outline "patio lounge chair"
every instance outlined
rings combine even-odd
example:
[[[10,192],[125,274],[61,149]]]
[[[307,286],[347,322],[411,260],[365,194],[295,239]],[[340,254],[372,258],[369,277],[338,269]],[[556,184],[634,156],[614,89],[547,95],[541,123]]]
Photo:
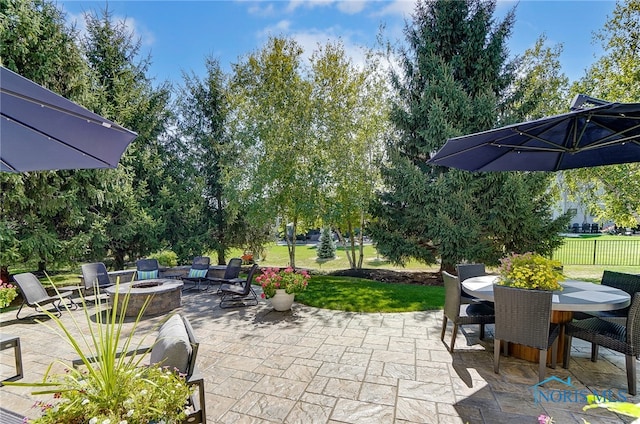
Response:
[[[137,280],[155,279],[158,278],[159,272],[159,264],[157,259],[141,259],[136,262],[137,274]]]
[[[553,291],[531,290],[495,285],[493,289],[494,295],[495,320],[494,355],[494,372],[499,373],[500,352],[501,342],[504,342],[504,350],[506,355],[508,351],[508,343],[511,342],[539,349],[539,382],[544,380],[546,372],[547,350],[552,347],[552,369],[556,368],[558,338],[560,327],[556,324],[550,324]]]
[[[181,278],[183,282],[191,282],[192,285],[183,289],[183,291],[193,289],[200,289],[201,283],[204,281],[208,281],[207,274],[209,270],[210,258],[206,256],[198,256],[193,259],[191,267],[187,276]]]
[[[219,291],[221,295],[220,304],[220,308],[228,308],[240,306],[256,306],[258,303],[258,299],[256,294],[252,287],[251,287],[254,275],[258,268],[258,264],[254,264],[248,274],[247,279],[239,284],[225,283],[221,285]]]
[[[81,267],[82,274],[85,286],[84,291],[85,296],[96,295],[100,294],[101,290],[114,284],[110,281],[106,267],[101,261],[97,263],[93,263],[83,264]]]
[[[461,304],[461,287],[458,277],[443,271],[442,274],[444,280],[445,292],[445,302],[443,314],[443,321],[441,335],[441,340],[444,340],[448,319],[454,323],[449,351],[453,353],[459,325],[476,324],[480,324],[480,333],[479,338],[484,340],[485,330],[485,324],[495,323],[494,311],[483,303]]]
[[[241,270],[242,260],[241,258],[231,258],[228,263],[225,270],[224,276],[221,278],[208,278],[209,284],[213,283],[222,285],[223,284],[240,284],[243,280],[238,278]],[[217,294],[222,294],[219,289]]]
[[[16,319],[24,319],[19,317],[20,312],[25,304],[34,308],[37,312],[41,312],[44,305],[51,304],[54,306],[56,315],[61,317],[61,312],[60,307],[62,300],[67,299],[75,310],[77,306],[70,297],[73,291],[66,291],[60,292],[52,296],[49,295],[37,277],[31,273],[21,273],[13,276],[13,277],[19,288],[23,298],[23,302],[17,312]]]

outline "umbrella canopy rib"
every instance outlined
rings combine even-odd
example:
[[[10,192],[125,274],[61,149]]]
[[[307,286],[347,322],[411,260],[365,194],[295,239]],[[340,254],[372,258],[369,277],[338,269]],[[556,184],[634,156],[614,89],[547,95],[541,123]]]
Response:
[[[515,124],[482,132],[449,139],[442,148],[429,159],[430,164],[453,167],[473,171],[549,171],[635,162],[640,162],[640,103],[610,103],[588,109],[575,110],[567,113]]]
[[[103,160],[99,157],[95,155],[91,154],[80,149],[69,143],[63,141],[50,135],[43,132],[38,129],[15,120],[7,116],[2,113],[2,117],[9,121],[13,122],[14,124],[45,137],[49,140],[53,142],[57,143],[83,156],[92,158],[95,160],[104,164],[104,167],[110,167],[111,164]],[[8,166],[11,170],[15,171],[18,170],[9,164],[4,160],[1,162]],[[92,121],[95,123],[97,121]]]
[[[136,138],[137,134],[63,97],[0,65],[0,172],[20,172],[50,170],[75,169],[115,168],[128,145]]]

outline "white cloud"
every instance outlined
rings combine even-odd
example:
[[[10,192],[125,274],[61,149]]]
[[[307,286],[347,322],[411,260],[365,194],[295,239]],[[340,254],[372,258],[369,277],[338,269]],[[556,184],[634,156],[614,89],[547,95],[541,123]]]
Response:
[[[264,3],[255,3],[248,8],[248,12],[253,15],[265,17],[273,16],[275,13],[274,5],[271,3],[267,4],[264,8],[260,6]]]
[[[142,46],[151,46],[155,44],[156,39],[154,33],[143,25],[136,21],[135,18],[114,16],[114,22],[124,22],[125,26],[129,32],[134,33],[134,39],[139,38]]]
[[[129,33],[133,33],[134,41],[140,40],[142,46],[151,46],[155,44],[156,38],[153,32],[138,22],[133,18],[113,15],[111,21],[114,23],[119,23],[123,22],[126,29]],[[66,20],[69,24],[74,25],[76,29],[79,33],[80,37],[84,37],[88,35],[86,25],[85,14],[90,12],[83,12],[75,14],[66,12]]]
[[[304,7],[310,9],[317,7],[323,7],[331,5],[336,0],[290,0],[288,5],[286,9],[287,12],[291,12],[295,11],[298,7]]]
[[[288,20],[281,20],[274,25],[266,27],[257,34],[259,39],[263,39],[272,36],[276,36],[280,34],[287,34],[291,26],[291,22]]]
[[[400,16],[409,19],[415,8],[415,0],[393,0],[386,6],[374,14],[376,16],[380,16],[393,15]]]
[[[364,67],[366,55],[364,47],[353,42],[348,34],[340,34],[340,28],[331,28],[324,30],[310,30],[294,32],[289,35],[298,42],[304,51],[303,56],[303,60],[307,63],[313,52],[317,50],[319,46],[323,46],[329,43],[342,43],[346,57],[350,58],[354,66],[361,68]]]
[[[337,2],[337,9],[344,13],[352,15],[361,12],[365,7],[367,2],[363,0],[342,0]]]

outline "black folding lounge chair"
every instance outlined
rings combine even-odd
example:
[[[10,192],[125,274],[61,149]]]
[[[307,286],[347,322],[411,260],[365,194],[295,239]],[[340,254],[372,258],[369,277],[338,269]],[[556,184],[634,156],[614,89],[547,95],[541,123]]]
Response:
[[[137,274],[137,280],[154,279],[158,278],[159,272],[159,264],[157,259],[141,259],[136,262]]]
[[[202,281],[208,281],[207,274],[209,270],[210,258],[205,256],[198,256],[193,259],[191,267],[187,276],[181,278],[183,282],[189,282],[193,284],[188,287],[183,288],[183,291],[193,289],[200,289]]]
[[[25,304],[33,308],[40,313],[43,311],[42,306],[49,304],[54,306],[57,316],[61,315],[60,307],[62,300],[67,298],[73,308],[77,308],[77,306],[70,297],[73,291],[65,291],[57,293],[56,295],[50,296],[37,277],[31,273],[21,273],[13,276],[13,277],[19,288],[23,298],[23,302],[16,314],[16,319],[24,319],[19,317],[20,312]]]
[[[103,263],[99,262],[97,263],[93,263],[83,264],[81,267],[82,274],[85,285],[84,292],[85,296],[97,295],[101,293],[101,289],[115,285],[110,281],[106,267]]]
[[[241,258],[232,258],[227,265],[225,271],[223,278],[208,278],[209,284],[237,284],[242,283],[243,280],[238,278],[241,270],[242,260]],[[220,288],[217,294],[221,294]]]
[[[258,268],[258,264],[254,264],[250,270],[246,279],[240,284],[225,283],[221,285],[219,291],[221,295],[220,304],[220,308],[226,308],[248,306],[256,306],[258,303],[258,299],[256,294],[252,287],[251,288],[254,275]]]

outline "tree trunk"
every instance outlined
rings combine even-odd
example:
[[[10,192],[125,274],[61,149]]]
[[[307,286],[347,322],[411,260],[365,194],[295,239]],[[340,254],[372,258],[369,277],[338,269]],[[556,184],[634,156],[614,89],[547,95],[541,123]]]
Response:
[[[451,264],[444,261],[441,261],[440,272],[445,271],[453,275],[457,275],[455,264]]]
[[[289,266],[295,270],[295,249],[296,243],[297,221],[297,217],[294,217],[292,224],[292,233],[291,238],[288,234],[286,221],[285,224],[285,239],[286,239],[289,256]]]
[[[363,244],[364,238],[363,233],[364,235],[364,209],[362,212],[361,210],[360,225],[359,246],[359,257],[357,267],[358,269],[362,269],[363,262],[364,256],[364,248]]]
[[[44,260],[40,260],[38,263],[38,272],[40,272],[41,273],[46,271],[46,261]]]
[[[351,269],[355,269],[355,265],[352,260],[352,256],[349,253],[346,242],[344,238],[339,229],[335,229],[336,233],[337,233],[340,244],[342,245],[345,251],[346,256],[349,262],[350,268]]]
[[[225,249],[224,248],[221,244],[220,247],[216,250],[218,259],[218,265],[226,265]]]
[[[116,271],[119,270],[123,270],[124,268],[124,263],[125,263],[124,259],[125,255],[123,250],[118,250],[114,252],[114,268]]]

